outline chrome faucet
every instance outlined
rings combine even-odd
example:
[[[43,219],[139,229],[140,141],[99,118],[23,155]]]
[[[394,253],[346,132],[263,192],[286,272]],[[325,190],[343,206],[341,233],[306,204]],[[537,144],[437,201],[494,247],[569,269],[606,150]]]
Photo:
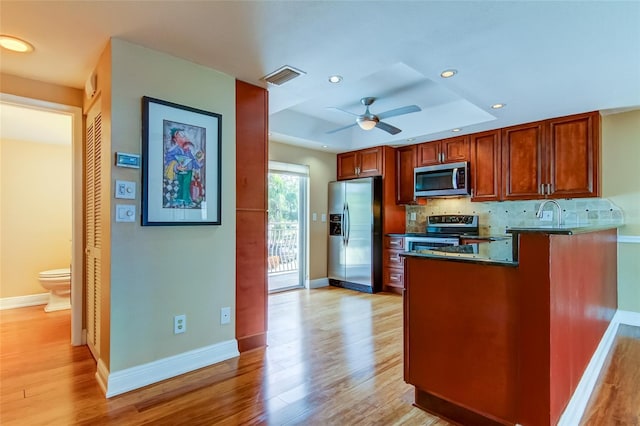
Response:
[[[541,218],[543,217],[543,211],[545,206],[549,203],[551,203],[558,207],[557,224],[559,228],[562,224],[562,209],[558,202],[552,199],[547,199],[542,202],[536,214],[536,217]]]

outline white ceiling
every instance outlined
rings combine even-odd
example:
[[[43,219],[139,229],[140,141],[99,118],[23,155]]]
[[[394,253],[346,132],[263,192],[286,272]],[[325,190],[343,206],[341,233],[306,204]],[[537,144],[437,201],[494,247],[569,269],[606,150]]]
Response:
[[[281,86],[269,86],[271,139],[337,152],[382,144],[400,144],[450,137],[452,128],[462,128],[462,134],[592,110],[631,109],[640,107],[640,1],[512,1],[117,1],[1,1],[0,6],[0,32],[24,38],[35,46],[35,52],[25,55],[4,51],[0,52],[0,72],[82,89],[110,37],[115,37],[193,61],[255,84],[265,85],[261,77],[287,64],[307,73]],[[370,111],[378,113],[407,105],[419,105],[423,111],[383,120],[404,130],[394,137],[379,129],[364,131],[356,126],[328,136],[327,131],[353,123],[354,117],[325,107],[336,107],[359,114],[365,111],[358,99],[369,95],[377,98]],[[455,77],[443,80],[438,74],[449,67],[459,71]],[[326,79],[336,73],[345,79],[335,86]],[[499,102],[507,104],[506,108],[494,111],[489,105]]]

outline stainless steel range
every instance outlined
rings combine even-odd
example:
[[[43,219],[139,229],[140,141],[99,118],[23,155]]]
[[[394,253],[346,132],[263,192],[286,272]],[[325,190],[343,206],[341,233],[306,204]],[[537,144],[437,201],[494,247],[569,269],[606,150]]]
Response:
[[[413,251],[435,249],[442,247],[458,246],[460,243],[460,237],[473,237],[478,235],[479,228],[477,215],[437,215],[428,217],[426,231],[425,233],[407,234],[404,240],[404,246],[406,251]]]

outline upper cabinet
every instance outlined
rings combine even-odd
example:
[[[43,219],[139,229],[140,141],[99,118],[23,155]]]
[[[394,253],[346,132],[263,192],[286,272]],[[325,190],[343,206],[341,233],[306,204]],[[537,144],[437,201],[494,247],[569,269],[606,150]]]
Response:
[[[417,145],[408,145],[396,149],[396,204],[415,204],[414,189],[414,169],[416,166],[416,161]]]
[[[500,200],[501,194],[501,134],[500,130],[491,131],[470,135],[471,154],[470,163],[470,175],[472,192],[471,197],[471,201],[496,201]]]
[[[547,194],[556,198],[579,197],[598,197],[600,190],[599,179],[600,125],[600,114],[596,112],[549,120],[548,145],[547,149],[549,158],[547,181]]]
[[[502,159],[503,199],[507,200],[528,199],[535,199],[542,195],[544,187],[544,159],[545,155],[544,144],[544,122],[536,122],[503,129],[502,134]]]
[[[464,161],[468,161],[470,157],[470,145],[468,136],[463,136],[444,140],[422,143],[417,145],[417,167],[425,166],[444,163]]]
[[[549,198],[597,197],[599,193],[599,170],[600,116],[598,112],[593,112],[543,121],[504,129],[502,133],[503,189],[502,200]]]
[[[383,174],[383,150],[381,146],[372,148],[344,153],[337,156],[337,180],[343,180],[361,177],[379,176]]]

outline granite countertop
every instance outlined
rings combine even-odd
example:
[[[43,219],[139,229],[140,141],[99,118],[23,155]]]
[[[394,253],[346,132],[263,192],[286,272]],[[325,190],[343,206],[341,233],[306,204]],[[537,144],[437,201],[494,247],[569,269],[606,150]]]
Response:
[[[481,243],[470,244],[458,246],[444,247],[428,250],[420,250],[412,252],[405,252],[399,255],[407,257],[432,258],[435,259],[498,265],[505,266],[517,266],[518,262],[513,260],[513,252],[512,239],[508,237],[503,237],[498,239]]]
[[[458,236],[463,239],[474,239],[492,241],[496,241],[500,240],[509,239],[513,237],[510,235],[488,235],[462,234]],[[419,233],[389,233],[385,236],[394,237],[433,237],[433,234]]]
[[[506,232],[510,234],[527,233],[544,233],[549,234],[572,235],[594,232],[619,228],[622,224],[592,225],[584,225],[582,226],[573,224],[575,225],[548,226],[526,227],[511,227],[506,229]]]

